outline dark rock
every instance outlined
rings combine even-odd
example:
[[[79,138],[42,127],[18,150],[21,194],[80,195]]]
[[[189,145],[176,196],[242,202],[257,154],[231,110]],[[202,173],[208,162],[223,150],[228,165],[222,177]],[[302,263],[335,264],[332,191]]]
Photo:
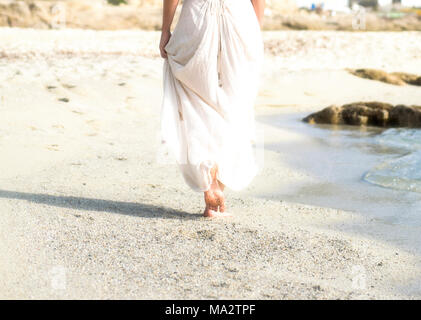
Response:
[[[413,74],[406,73],[400,72],[396,72],[391,74],[394,75],[398,77],[408,84],[414,85],[421,86],[421,76],[420,76]]]
[[[318,112],[311,114],[302,120],[312,124],[342,124],[362,126],[396,127],[408,127],[421,128],[421,106],[412,106],[400,105],[394,106],[390,104],[379,102],[358,102],[349,104],[341,106],[332,105]]]

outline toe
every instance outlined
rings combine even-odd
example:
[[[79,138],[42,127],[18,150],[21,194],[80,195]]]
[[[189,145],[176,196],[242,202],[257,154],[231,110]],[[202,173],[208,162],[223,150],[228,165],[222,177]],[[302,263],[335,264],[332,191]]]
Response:
[[[218,206],[216,205],[212,205],[209,207],[211,209],[209,210],[218,211]]]

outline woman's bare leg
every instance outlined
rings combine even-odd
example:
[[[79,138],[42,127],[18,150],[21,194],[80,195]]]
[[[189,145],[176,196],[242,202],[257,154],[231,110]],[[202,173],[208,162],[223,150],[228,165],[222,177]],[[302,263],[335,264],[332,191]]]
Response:
[[[215,165],[211,170],[212,183],[210,189],[204,193],[204,197],[206,206],[204,213],[204,217],[224,217],[229,215],[225,213],[225,198],[223,192],[225,186],[217,179],[217,173],[218,169]]]
[[[217,183],[221,191],[222,197],[220,200],[219,205],[219,211],[223,213],[225,212],[225,197],[223,193],[225,186],[223,183],[218,180],[217,179]]]

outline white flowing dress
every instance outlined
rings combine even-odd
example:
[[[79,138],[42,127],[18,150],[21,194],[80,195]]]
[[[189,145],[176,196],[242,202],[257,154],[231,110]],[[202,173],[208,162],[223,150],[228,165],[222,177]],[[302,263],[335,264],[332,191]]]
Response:
[[[216,164],[218,168],[217,178],[230,189],[238,191],[247,186],[257,173],[258,167],[254,145],[256,138],[254,111],[254,103],[258,89],[261,65],[263,61],[263,43],[259,24],[251,0],[184,0],[179,20],[165,48],[169,58],[164,60],[163,73],[163,97],[161,113],[161,141],[175,158],[186,183],[195,191],[206,191],[210,188],[211,180],[210,169]]]

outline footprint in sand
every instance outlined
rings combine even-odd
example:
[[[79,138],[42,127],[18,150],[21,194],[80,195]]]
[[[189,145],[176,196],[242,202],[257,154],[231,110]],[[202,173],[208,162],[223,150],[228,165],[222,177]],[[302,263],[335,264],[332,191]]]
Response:
[[[100,131],[100,123],[96,120],[93,119],[85,121],[86,125],[87,123],[92,130],[93,128],[93,132],[87,133],[86,136],[91,136],[89,137],[97,136],[99,131]]]
[[[62,88],[63,87],[67,89],[72,89],[76,87],[76,85],[66,84],[62,84]]]
[[[95,129],[99,129],[99,122],[97,120],[91,119],[92,120],[87,120],[86,123]]]
[[[55,129],[55,131],[61,134],[64,134],[65,133],[64,126],[59,124],[55,124],[51,126],[51,127]]]
[[[51,151],[59,151],[59,148],[58,150],[59,145],[55,144],[51,144],[53,145],[48,145],[46,148]]]

